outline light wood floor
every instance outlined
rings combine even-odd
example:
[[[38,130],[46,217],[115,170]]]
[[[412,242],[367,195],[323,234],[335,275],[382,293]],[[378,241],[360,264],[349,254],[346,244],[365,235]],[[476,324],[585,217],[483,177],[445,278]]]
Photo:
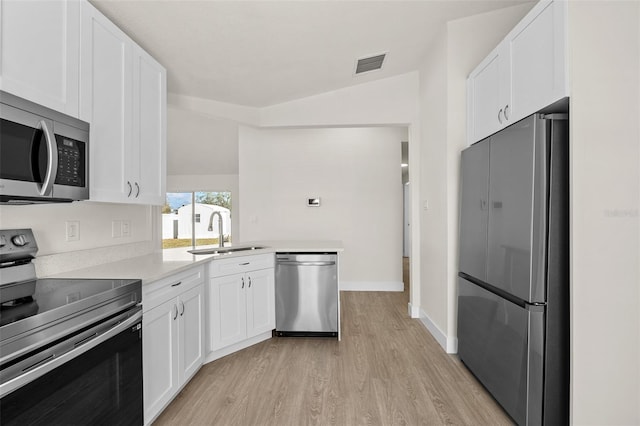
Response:
[[[342,292],[342,341],[322,338],[275,338],[205,365],[153,425],[410,425],[489,425],[512,424],[511,420],[454,355],[447,355],[420,322],[407,316],[408,289],[404,292]]]

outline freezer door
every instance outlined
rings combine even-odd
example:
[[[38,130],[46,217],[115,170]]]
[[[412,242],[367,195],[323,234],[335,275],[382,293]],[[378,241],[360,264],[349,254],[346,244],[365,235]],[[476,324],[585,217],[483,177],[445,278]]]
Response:
[[[463,362],[519,425],[539,425],[542,421],[543,374],[544,327],[545,315],[543,307],[531,307],[533,311],[510,302],[466,280],[459,278],[458,314],[458,355]]]
[[[492,285],[516,297],[528,302],[546,302],[545,275],[547,200],[547,127],[545,121],[533,115],[492,136],[490,150],[488,246],[487,282]]]
[[[484,281],[487,281],[487,231],[488,209],[489,173],[489,152],[490,140],[486,139],[462,151],[461,162],[462,176],[461,191],[459,265],[459,270]]]

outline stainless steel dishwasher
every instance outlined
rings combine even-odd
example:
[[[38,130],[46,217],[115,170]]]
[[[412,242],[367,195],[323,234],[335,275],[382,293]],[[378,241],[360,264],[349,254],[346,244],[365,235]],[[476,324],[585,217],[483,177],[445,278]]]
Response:
[[[337,253],[279,253],[276,257],[276,336],[338,336],[338,292],[337,269]]]

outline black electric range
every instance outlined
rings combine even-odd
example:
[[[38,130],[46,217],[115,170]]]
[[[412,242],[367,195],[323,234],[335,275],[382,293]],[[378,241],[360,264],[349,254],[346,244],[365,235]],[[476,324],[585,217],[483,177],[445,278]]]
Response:
[[[65,336],[76,332],[90,324],[100,321],[122,311],[139,305],[141,301],[141,279],[95,279],[37,278],[32,261],[38,248],[31,229],[0,230],[0,366],[38,347],[49,344]]]

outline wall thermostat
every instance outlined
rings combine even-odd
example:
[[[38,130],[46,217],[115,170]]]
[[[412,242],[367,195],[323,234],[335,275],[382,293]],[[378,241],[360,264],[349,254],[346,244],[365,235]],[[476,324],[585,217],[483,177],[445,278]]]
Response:
[[[308,198],[308,206],[311,207],[319,207],[320,205],[320,198],[318,197],[314,198]]]

